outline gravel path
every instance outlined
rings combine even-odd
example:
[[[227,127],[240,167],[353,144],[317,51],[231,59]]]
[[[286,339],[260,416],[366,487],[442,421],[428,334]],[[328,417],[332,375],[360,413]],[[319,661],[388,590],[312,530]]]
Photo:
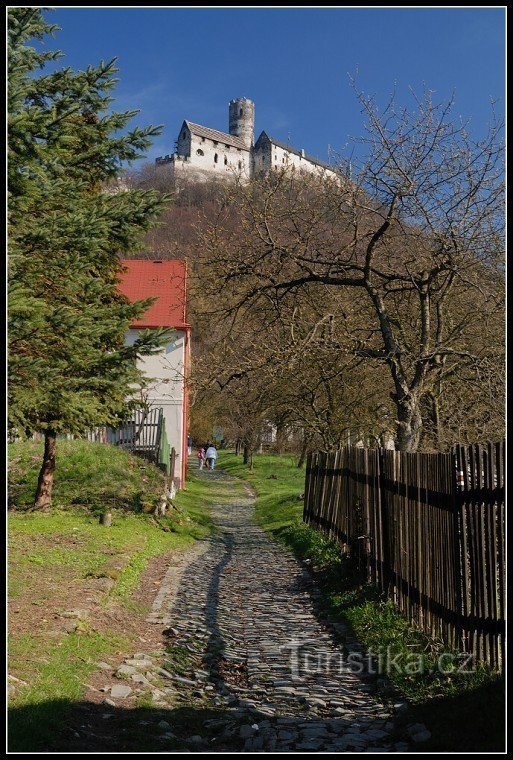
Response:
[[[390,737],[394,727],[393,711],[374,699],[372,685],[352,669],[347,661],[347,653],[358,648],[340,625],[337,630],[320,622],[315,613],[315,600],[318,593],[306,568],[281,546],[275,543],[254,521],[253,500],[249,494],[247,499],[215,507],[212,515],[219,531],[200,547],[179,576],[170,572],[155,603],[151,621],[169,623],[168,636],[177,658],[188,658],[189,677],[173,676],[173,688],[189,689],[192,697],[221,708],[231,717],[218,720],[217,730],[228,746],[230,737],[244,740],[242,751],[406,751],[406,744],[395,744]],[[212,482],[229,479],[221,470],[198,473]],[[207,727],[212,731],[215,720]],[[344,636],[345,652],[340,637]]]

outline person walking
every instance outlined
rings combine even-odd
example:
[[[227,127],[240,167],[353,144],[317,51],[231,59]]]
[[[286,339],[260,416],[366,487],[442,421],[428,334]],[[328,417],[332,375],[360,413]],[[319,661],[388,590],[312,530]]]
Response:
[[[210,444],[206,451],[206,458],[209,469],[213,470],[215,468],[215,464],[217,457],[217,451],[214,445]]]
[[[202,470],[205,462],[205,451],[204,449],[200,447],[197,452],[198,464],[199,470]]]

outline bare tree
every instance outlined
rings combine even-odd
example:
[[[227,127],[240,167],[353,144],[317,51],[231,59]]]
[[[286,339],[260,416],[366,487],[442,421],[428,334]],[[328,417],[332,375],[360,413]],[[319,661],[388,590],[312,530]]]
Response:
[[[227,190],[224,206],[203,237],[201,250],[211,272],[206,287],[212,298],[230,293],[226,310],[234,321],[248,318],[249,313],[291,312],[291,304],[305,288],[317,289],[317,297],[332,288],[351,293],[352,306],[346,315],[346,337],[338,350],[351,350],[353,355],[387,368],[389,389],[395,410],[395,443],[398,450],[413,451],[419,446],[423,425],[423,411],[427,398],[443,398],[445,384],[470,371],[486,374],[492,367],[486,335],[487,324],[494,323],[494,338],[501,331],[496,328],[503,290],[503,155],[500,140],[501,125],[493,117],[486,138],[473,140],[467,126],[451,117],[452,102],[436,104],[428,91],[418,100],[414,112],[397,108],[393,97],[381,114],[372,100],[356,92],[368,121],[367,156],[350,181],[299,176],[286,171],[276,172],[261,181]],[[268,328],[263,322],[261,340],[265,344]]]

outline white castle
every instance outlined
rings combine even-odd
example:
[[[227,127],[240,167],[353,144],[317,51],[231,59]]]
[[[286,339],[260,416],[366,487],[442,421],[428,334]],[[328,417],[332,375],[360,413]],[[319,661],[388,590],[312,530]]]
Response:
[[[237,175],[246,181],[254,177],[258,177],[274,169],[286,168],[336,177],[340,176],[336,168],[285,143],[270,136],[263,130],[255,144],[254,139],[254,122],[255,106],[253,102],[245,97],[229,101],[229,133],[223,132],[185,120],[176,141],[174,154],[156,158],[156,165],[165,165],[173,172],[175,179],[188,178],[199,180],[210,180],[215,177],[222,179],[232,178]]]

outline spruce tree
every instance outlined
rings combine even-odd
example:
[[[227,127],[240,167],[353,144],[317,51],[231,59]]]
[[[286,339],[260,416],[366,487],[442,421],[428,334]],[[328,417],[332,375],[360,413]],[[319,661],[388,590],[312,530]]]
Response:
[[[153,226],[168,198],[149,191],[106,192],[107,183],[118,175],[123,164],[141,157],[161,128],[127,128],[136,111],[119,113],[110,111],[116,70],[115,60],[79,71],[54,66],[61,53],[44,51],[42,42],[55,31],[38,8],[11,8],[8,16],[9,106],[9,426],[18,435],[42,432],[46,441],[35,501],[37,509],[50,506],[55,462],[56,437],[60,433],[79,434],[97,425],[115,424],[129,411],[128,399],[145,380],[136,366],[137,357],[155,352],[169,336],[162,331],[145,331],[133,346],[125,346],[125,334],[132,319],[142,314],[152,299],[132,304],[118,292],[117,284],[121,270],[120,257],[136,251],[142,234]]]

